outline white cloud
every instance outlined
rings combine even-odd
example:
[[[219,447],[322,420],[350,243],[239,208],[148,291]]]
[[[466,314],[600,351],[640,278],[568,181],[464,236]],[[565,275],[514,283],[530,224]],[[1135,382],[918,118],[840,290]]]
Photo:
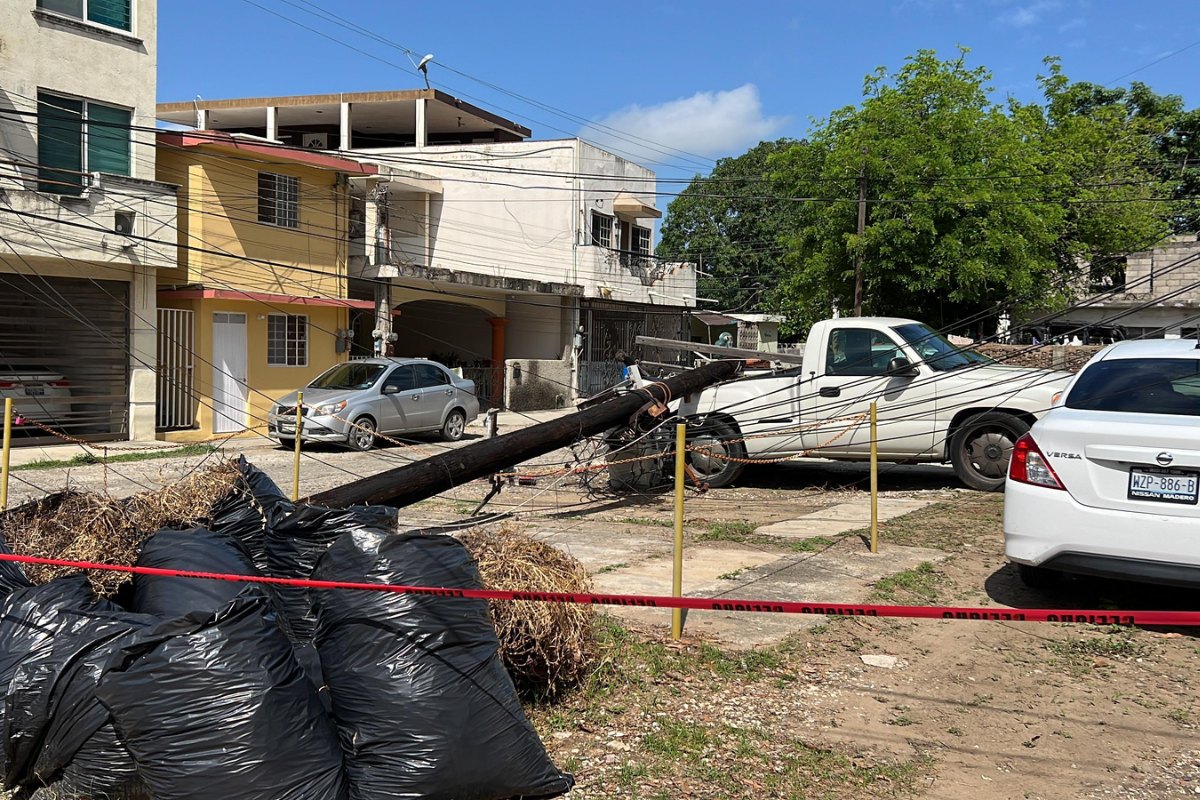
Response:
[[[997,19],[1000,23],[1016,27],[1027,27],[1039,22],[1043,14],[1060,6],[1059,0],[1039,0],[1041,1],[1015,7],[1000,15]]]
[[[636,161],[644,162],[674,160],[680,151],[703,156],[720,156],[738,153],[762,140],[772,138],[789,120],[785,117],[764,117],[757,86],[749,83],[730,91],[700,92],[692,96],[649,106],[631,105],[581,129],[581,137]]]
[[[1058,29],[1059,32],[1065,32],[1086,27],[1086,20],[1080,17],[1076,17],[1059,26]]]

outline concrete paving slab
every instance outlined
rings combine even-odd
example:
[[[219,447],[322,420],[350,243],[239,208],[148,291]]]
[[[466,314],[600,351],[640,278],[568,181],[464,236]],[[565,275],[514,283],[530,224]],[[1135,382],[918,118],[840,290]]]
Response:
[[[791,538],[809,538],[817,536],[827,536],[869,526],[871,518],[869,497],[835,505],[796,518],[760,527],[756,530],[756,534]],[[880,498],[878,502],[878,517],[881,522],[921,509],[933,503],[934,499],[912,498]]]

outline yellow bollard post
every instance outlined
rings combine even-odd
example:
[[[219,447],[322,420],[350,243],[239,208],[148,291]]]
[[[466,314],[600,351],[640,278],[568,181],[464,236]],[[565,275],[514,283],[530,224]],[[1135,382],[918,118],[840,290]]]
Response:
[[[12,398],[5,398],[4,407],[3,438],[2,461],[0,465],[0,500],[0,512],[6,511],[8,503],[8,484],[10,465],[11,435],[13,403]]]
[[[675,476],[674,558],[673,571],[673,597],[682,597],[683,537],[686,449],[686,423],[677,424]],[[681,639],[683,626],[683,609],[672,609],[672,635],[675,640]]]
[[[299,392],[297,395],[295,429],[294,479],[293,484],[293,502],[299,501],[300,483],[300,469],[302,434],[303,400],[303,393]]]
[[[873,401],[870,405],[870,427],[871,447],[870,451],[871,487],[871,553],[878,553],[878,468],[877,445],[878,438],[877,433],[877,404]]]

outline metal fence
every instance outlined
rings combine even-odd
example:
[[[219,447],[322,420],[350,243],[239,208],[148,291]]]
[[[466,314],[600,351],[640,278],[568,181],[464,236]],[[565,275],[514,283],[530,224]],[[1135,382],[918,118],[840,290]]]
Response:
[[[195,422],[195,374],[194,351],[195,342],[194,323],[194,311],[171,309],[158,309],[158,337],[157,360],[158,372],[157,429],[164,430],[194,427]]]
[[[581,319],[585,329],[585,345],[578,372],[578,387],[581,397],[591,397],[622,381],[624,366],[618,357],[622,352],[635,358],[669,364],[687,365],[688,356],[684,351],[647,348],[636,344],[636,337],[643,336],[688,341],[690,330],[688,311],[643,310],[637,306],[603,305],[593,302],[581,308]]]

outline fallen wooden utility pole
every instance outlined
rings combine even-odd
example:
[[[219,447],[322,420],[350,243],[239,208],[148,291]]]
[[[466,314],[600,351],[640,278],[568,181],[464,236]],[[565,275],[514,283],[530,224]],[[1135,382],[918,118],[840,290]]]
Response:
[[[459,448],[323,492],[307,498],[310,503],[332,507],[343,507],[362,504],[376,504],[403,507],[470,481],[551,452],[579,440],[625,424],[651,401],[668,402],[699,391],[711,385],[735,377],[740,361],[726,360],[713,362],[563,417]]]

